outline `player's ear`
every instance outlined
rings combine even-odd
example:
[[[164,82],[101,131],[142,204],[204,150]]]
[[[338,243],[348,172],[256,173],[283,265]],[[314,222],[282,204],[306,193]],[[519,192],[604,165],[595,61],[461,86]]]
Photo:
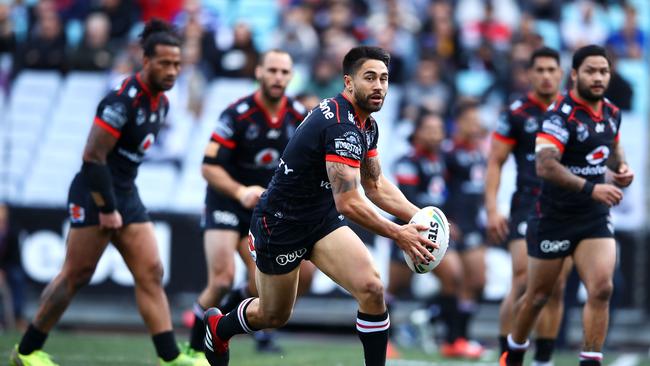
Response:
[[[262,67],[261,65],[257,65],[255,69],[255,76],[257,80],[261,80],[263,72]]]
[[[573,83],[575,83],[577,79],[577,70],[572,68],[571,71],[570,76]]]
[[[352,77],[349,75],[344,75],[344,88],[350,92],[352,91]]]

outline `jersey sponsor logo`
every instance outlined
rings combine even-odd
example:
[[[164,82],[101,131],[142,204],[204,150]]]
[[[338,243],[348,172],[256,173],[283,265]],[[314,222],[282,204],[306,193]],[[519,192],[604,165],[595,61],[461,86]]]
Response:
[[[143,154],[154,144],[155,140],[155,135],[152,133],[148,133],[150,134],[147,134],[145,138],[144,138],[139,146],[139,151]]]
[[[295,261],[301,258],[306,254],[307,250],[306,248],[301,248],[299,249],[287,254],[283,254],[279,255],[276,257],[276,261],[279,265],[283,266]]]
[[[605,145],[601,145],[596,148],[589,153],[585,158],[588,163],[592,165],[597,165],[608,159],[610,152],[609,148]]]
[[[271,148],[266,148],[257,153],[254,159],[257,166],[262,167],[277,166],[279,160],[280,154],[278,150]]]
[[[267,132],[266,137],[269,139],[278,139],[281,135],[282,133],[280,129],[271,129]]]
[[[428,190],[430,201],[435,205],[440,205],[445,202],[446,194],[446,184],[444,178],[440,176],[434,176],[431,180],[428,186]]]
[[[83,223],[85,220],[85,209],[81,206],[70,202],[69,207],[69,213],[70,221],[73,223]]]
[[[585,176],[596,176],[605,174],[607,168],[604,166],[597,165],[599,166],[581,166],[583,167],[575,166],[570,166],[566,167],[570,170],[570,172],[576,175]]]
[[[576,126],[577,140],[580,142],[584,142],[589,136],[589,130],[584,124],[580,123]]]
[[[320,183],[320,187],[326,189],[326,190],[330,190],[331,188],[331,183],[326,181],[321,181]]]
[[[143,124],[146,120],[146,113],[143,108],[138,108],[136,114],[136,123],[138,126]]]
[[[290,173],[294,172],[294,169],[289,168],[287,164],[281,159],[280,158],[280,162],[279,167],[284,169],[284,173],[285,175],[289,175]]]
[[[102,120],[114,127],[120,128],[125,125],[127,121],[126,108],[123,103],[113,103],[105,106],[101,114]]]
[[[143,160],[143,156],[142,155],[135,152],[132,152],[118,146],[117,153],[120,155],[134,163],[139,163]]]
[[[334,145],[337,155],[344,157],[351,158],[357,160],[361,160],[363,155],[363,149],[361,145],[360,137],[356,132],[348,131],[343,134],[343,136],[335,139],[334,141]]]
[[[536,132],[538,128],[537,120],[533,117],[531,117],[527,119],[524,124],[524,129],[527,133],[531,133],[531,134]]]
[[[319,106],[320,109],[326,119],[330,119],[334,117],[334,113],[331,111],[331,107],[329,105],[328,100],[322,100]]]
[[[540,250],[545,253],[554,253],[563,252],[569,250],[570,246],[570,240],[543,240],[540,244]]]
[[[212,212],[213,221],[218,224],[222,224],[232,226],[237,226],[239,225],[239,221],[237,217],[234,213],[228,211],[224,211],[216,210]]]
[[[259,135],[259,127],[255,124],[253,123],[248,126],[248,127],[245,134],[245,138],[248,140],[252,140],[256,139]]]
[[[564,126],[562,119],[557,115],[553,115],[548,119],[544,120],[542,124],[542,131],[553,136],[559,140],[563,144],[567,144],[569,137],[569,132]]]
[[[223,114],[218,121],[215,128],[215,133],[225,139],[231,139],[234,134],[233,128],[231,127],[232,121],[229,116]]]

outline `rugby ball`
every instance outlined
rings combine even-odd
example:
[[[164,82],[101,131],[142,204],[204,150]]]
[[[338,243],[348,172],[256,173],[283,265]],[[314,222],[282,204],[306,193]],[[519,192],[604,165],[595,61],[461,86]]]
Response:
[[[433,242],[439,244],[437,249],[426,248],[434,255],[435,260],[426,264],[420,263],[414,263],[409,255],[404,252],[404,259],[409,268],[414,272],[420,274],[429,272],[438,266],[442,260],[447,250],[449,241],[449,226],[447,218],[441,210],[433,206],[429,206],[421,209],[412,217],[409,223],[427,226],[428,230],[420,231],[421,236],[428,239]]]

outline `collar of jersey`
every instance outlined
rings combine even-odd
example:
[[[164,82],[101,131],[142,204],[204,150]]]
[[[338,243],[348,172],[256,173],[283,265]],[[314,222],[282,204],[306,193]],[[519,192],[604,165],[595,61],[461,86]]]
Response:
[[[574,95],[573,91],[569,91],[569,96],[574,103],[585,110],[586,110],[589,115],[595,122],[599,122],[604,120],[604,115],[603,111],[605,103],[601,100],[601,105],[599,113],[595,111],[581,99]]]
[[[339,96],[346,101],[347,104],[349,109],[353,112],[353,116],[355,124],[362,130],[365,130],[367,124],[365,123],[367,122],[371,119],[370,115],[367,120],[363,122],[361,122],[358,114],[355,109],[353,104],[352,103],[343,93],[339,93]]]
[[[543,111],[546,111],[548,108],[550,104],[546,104],[544,103],[540,100],[536,98],[533,92],[529,92],[527,95],[528,100],[533,104],[535,105]]]

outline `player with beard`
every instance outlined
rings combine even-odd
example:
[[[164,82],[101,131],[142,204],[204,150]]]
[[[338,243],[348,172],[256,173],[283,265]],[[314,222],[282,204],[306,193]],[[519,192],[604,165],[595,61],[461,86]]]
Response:
[[[288,141],[303,118],[306,111],[302,105],[285,95],[285,90],[292,77],[292,61],[289,54],[280,50],[269,50],[262,56],[256,70],[256,76],[259,86],[255,92],[234,102],[221,114],[206,150],[201,173],[208,183],[205,201],[205,210],[202,220],[204,232],[204,248],[208,271],[208,283],[194,304],[193,309],[195,316],[194,324],[190,334],[189,353],[202,355],[205,330],[203,319],[205,309],[215,306],[226,309],[239,304],[244,299],[258,294],[255,285],[255,267],[247,248],[247,237],[253,210],[279,163],[279,159]],[[235,272],[234,254],[238,251],[248,269],[249,279],[247,284],[229,294],[227,303],[219,306],[226,293],[231,289]],[[256,336],[259,351],[277,351],[268,333],[258,332]],[[305,264],[302,283],[308,286],[313,269]]]
[[[369,251],[361,240],[346,224],[346,217],[375,233],[391,238],[419,264],[434,258],[425,246],[435,248],[435,244],[419,235],[418,230],[426,230],[425,226],[411,224],[400,226],[381,216],[360,193],[359,186],[363,186],[366,196],[379,207],[407,222],[418,210],[399,190],[382,175],[377,150],[378,124],[370,115],[381,109],[388,87],[388,65],[391,57],[385,50],[375,47],[355,47],[343,59],[344,91],[334,98],[323,100],[305,119],[289,142],[271,182],[254,211],[249,237],[250,250],[256,261],[256,280],[259,296],[246,299],[235,310],[223,316],[215,307],[206,312],[206,355],[211,365],[227,365],[229,361],[228,342],[232,336],[266,328],[282,327],[290,317],[295,302],[301,261],[307,259],[345,289],[357,300],[359,307],[356,325],[364,350],[365,366],[385,365],[388,330],[390,323],[384,300],[382,283]]]
[[[526,280],[527,256],[525,239],[527,218],[533,211],[534,205],[541,191],[541,182],[535,172],[535,140],[538,128],[538,118],[542,116],[548,107],[558,97],[562,73],[558,51],[545,47],[533,51],[528,67],[528,75],[532,90],[526,95],[513,102],[500,120],[492,140],[486,175],[485,201],[488,220],[487,229],[488,237],[493,244],[505,243],[512,256],[512,281],[510,291],[501,304],[499,341],[501,354],[507,349],[507,334],[510,333],[515,301],[525,292]],[[553,293],[541,314],[536,326],[535,354],[533,365],[544,365],[551,361],[553,349],[562,318],[563,308],[564,283],[571,267],[571,260],[566,260],[566,266]],[[512,152],[517,168],[517,188],[512,197],[509,222],[497,209],[497,193],[499,188],[502,166]]]
[[[145,27],[140,40],[144,52],[143,70],[124,80],[122,84],[101,100],[84,150],[81,171],[75,176],[70,188],[68,202],[71,226],[67,238],[66,255],[61,271],[43,291],[40,305],[32,322],[10,358],[10,365],[48,366],[55,365],[50,356],[41,350],[49,332],[57,322],[78,290],[90,281],[100,258],[110,241],[115,245],[135,279],[135,295],[139,310],[150,333],[158,355],[160,365],[189,366],[207,365],[205,360],[195,359],[179,351],[174,338],[168,301],[162,286],[163,269],[156,243],[154,229],[147,212],[140,199],[135,181],[138,169],[148,148],[152,145],[169,110],[169,103],[163,92],[172,88],[180,70],[181,58],[180,40],[168,23],[153,19]]]
[[[555,101],[543,118],[536,139],[536,172],[542,180],[542,192],[537,202],[537,209],[528,222],[527,241],[529,260],[527,289],[519,303],[512,331],[508,336],[508,349],[500,359],[500,365],[522,365],[525,351],[529,343],[527,338],[544,305],[553,291],[567,258],[571,257],[587,290],[587,300],[583,310],[583,343],[580,355],[580,366],[601,366],[603,344],[607,333],[609,314],[609,302],[613,289],[612,278],[616,263],[616,247],[609,209],[623,199],[623,193],[619,187],[627,187],[633,182],[634,174],[625,161],[623,149],[619,142],[621,117],[620,110],[603,97],[610,80],[610,62],[603,47],[591,45],[579,48],[573,56],[571,75],[573,88],[567,95]],[[605,172],[611,170],[611,182],[606,181]]]

